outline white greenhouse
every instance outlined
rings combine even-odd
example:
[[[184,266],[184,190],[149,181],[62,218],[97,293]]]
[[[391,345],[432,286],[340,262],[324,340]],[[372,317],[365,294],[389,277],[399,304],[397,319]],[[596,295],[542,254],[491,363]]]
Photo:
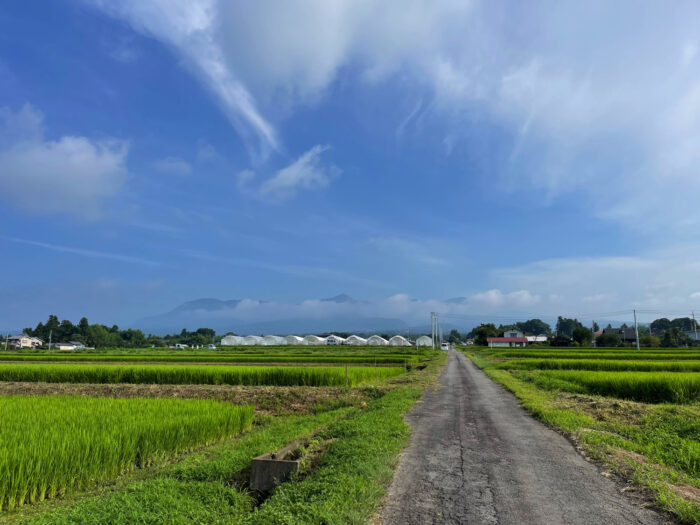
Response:
[[[284,337],[273,335],[267,335],[263,337],[261,344],[267,346],[278,346],[287,344],[286,338]]]
[[[396,336],[391,337],[388,342],[389,346],[412,346],[410,342],[404,337],[399,335],[394,335]]]
[[[303,342],[303,338],[295,335],[289,335],[285,337],[286,341],[286,345],[300,345],[304,344]]]
[[[347,345],[360,346],[367,345],[368,343],[367,339],[360,337],[356,335],[351,335],[346,339],[345,344]]]
[[[389,342],[385,339],[378,335],[373,335],[367,339],[367,345],[370,346],[387,346]]]
[[[244,337],[232,335],[227,335],[221,339],[220,345],[225,346],[239,346],[244,344]]]
[[[316,345],[325,345],[326,340],[325,338],[314,335],[308,335],[303,338],[302,344],[305,345],[315,346]]]
[[[341,345],[345,344],[346,340],[345,338],[331,334],[326,339],[326,345]]]
[[[432,346],[432,341],[431,337],[425,335],[418,337],[416,340],[416,346]]]
[[[262,343],[263,338],[259,336],[250,335],[244,337],[243,345],[261,345]]]

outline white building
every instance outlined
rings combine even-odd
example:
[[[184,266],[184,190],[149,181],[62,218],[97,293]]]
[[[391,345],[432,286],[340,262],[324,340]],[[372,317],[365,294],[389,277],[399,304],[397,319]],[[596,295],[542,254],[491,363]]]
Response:
[[[286,345],[300,345],[304,344],[303,342],[303,338],[295,335],[289,335],[285,337],[286,341]]]
[[[263,338],[262,337],[253,335],[248,335],[250,336],[245,336],[243,339],[243,345],[260,345],[262,344]]]
[[[398,335],[394,335],[396,336],[391,337],[388,342],[389,346],[412,346],[410,342],[405,337]]]
[[[326,339],[325,338],[314,335],[308,335],[303,338],[302,344],[305,345],[313,346],[320,345],[325,345],[326,341]]]
[[[425,335],[418,337],[416,340],[416,346],[423,346],[427,347],[432,346],[432,341],[431,337]]]
[[[239,346],[245,344],[244,337],[240,336],[232,335],[227,335],[221,339],[221,346]]]
[[[370,346],[387,346],[389,342],[385,339],[378,335],[373,335],[367,339],[367,345]]]
[[[43,345],[43,341],[40,339],[22,334],[23,335],[16,335],[7,337],[7,342],[11,348],[36,348]]]
[[[351,335],[346,339],[345,343],[346,345],[359,346],[367,345],[368,344],[368,340],[364,338],[360,337],[356,335]]]
[[[549,338],[545,335],[539,335],[535,336],[526,336],[527,341],[528,339],[528,344],[542,343],[546,343],[548,339]]]
[[[326,338],[326,345],[342,345],[346,343],[346,339],[336,335],[332,334]]]
[[[261,344],[267,346],[275,346],[286,345],[286,338],[274,335],[267,335],[262,338]]]

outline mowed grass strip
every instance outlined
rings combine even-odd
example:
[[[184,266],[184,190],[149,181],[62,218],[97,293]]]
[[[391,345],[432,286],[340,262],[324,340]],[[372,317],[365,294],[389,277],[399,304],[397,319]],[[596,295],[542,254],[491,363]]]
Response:
[[[60,495],[68,491],[114,478],[130,470],[162,461],[175,454],[237,434],[249,428],[253,417],[253,407],[237,406],[222,402],[202,400],[93,398],[65,396],[50,397],[30,396],[0,396],[0,508],[8,509]]]
[[[700,360],[694,361],[649,361],[582,359],[517,359],[498,364],[496,368],[534,370],[580,370],[603,371],[638,371],[695,372],[700,371]]]
[[[120,383],[143,384],[219,384],[261,386],[344,386],[347,378],[348,385],[353,386],[372,381],[379,381],[391,378],[404,373],[403,367],[347,367],[325,367],[243,366],[171,365],[122,365],[68,364],[22,364],[0,364],[0,381],[15,381],[65,383]]]
[[[345,356],[341,354],[321,355],[262,354],[258,355],[247,354],[243,355],[196,355],[190,354],[180,355],[158,354],[150,355],[134,354],[31,354],[6,353],[0,355],[0,361],[30,362],[35,361],[66,362],[173,362],[198,363],[265,363],[269,362],[288,363],[323,363],[352,364],[359,363],[374,364],[412,364],[420,361],[417,355],[360,355],[354,354]]]
[[[557,389],[612,397],[649,403],[663,403],[667,402],[681,404],[694,402],[700,400],[700,374],[694,373],[636,372],[605,372],[593,371],[549,370],[540,372],[520,372],[517,377],[535,382],[538,386],[549,389]]]

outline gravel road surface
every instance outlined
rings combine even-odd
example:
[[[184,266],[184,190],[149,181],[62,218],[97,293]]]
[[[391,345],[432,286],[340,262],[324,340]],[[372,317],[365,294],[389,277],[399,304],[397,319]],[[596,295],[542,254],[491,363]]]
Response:
[[[381,522],[386,525],[463,524],[612,524],[664,524],[666,519],[655,511],[641,507],[639,503],[621,493],[617,483],[601,475],[596,466],[586,461],[564,437],[532,418],[518,403],[514,396],[493,382],[461,353],[451,350],[447,366],[440,378],[441,385],[437,391],[429,391],[406,417],[413,430],[411,442],[403,455],[381,515]]]

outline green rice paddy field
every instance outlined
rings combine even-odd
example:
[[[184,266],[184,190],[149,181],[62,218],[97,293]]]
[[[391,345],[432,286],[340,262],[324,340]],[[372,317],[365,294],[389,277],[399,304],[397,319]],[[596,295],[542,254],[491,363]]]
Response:
[[[624,349],[568,348],[499,349],[478,347],[463,349],[469,358],[490,377],[513,392],[536,417],[568,434],[586,454],[600,461],[622,478],[636,485],[648,497],[686,523],[700,523],[700,352],[693,348]]]
[[[445,358],[443,353],[399,349],[281,348],[179,352],[168,349],[111,350],[107,352],[5,352],[0,355],[0,481],[0,523],[285,523],[300,522],[353,523],[368,522],[380,503],[397,456],[410,435],[402,417],[436,375]],[[301,442],[302,475],[283,484],[284,491],[261,498],[247,489],[247,470],[253,457],[282,448],[292,442]],[[230,394],[211,400],[213,389]],[[174,399],[186,387],[186,399]],[[20,395],[16,392],[39,392],[43,395]],[[292,507],[285,503],[290,496],[296,501]]]

